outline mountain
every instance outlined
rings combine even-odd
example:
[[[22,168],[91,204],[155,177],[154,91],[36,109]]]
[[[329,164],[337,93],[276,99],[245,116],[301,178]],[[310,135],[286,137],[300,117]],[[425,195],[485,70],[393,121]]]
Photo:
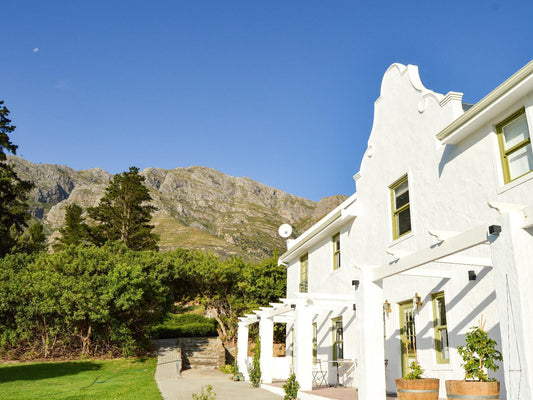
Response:
[[[324,198],[317,202],[292,195],[244,177],[233,177],[207,167],[190,167],[170,170],[150,168],[141,171],[157,210],[153,215],[154,231],[160,235],[160,250],[165,251],[180,247],[209,250],[223,256],[237,255],[256,261],[270,255],[275,248],[283,252],[286,244],[277,234],[278,226],[285,222],[293,226],[293,237],[298,235],[343,201],[347,197],[340,195]],[[99,168],[78,171],[65,166],[46,164],[36,164],[15,156],[8,156],[20,178],[34,182],[35,186],[30,195],[31,214],[44,224],[52,239],[57,235],[57,231],[64,223],[65,205],[75,203],[85,208],[97,205],[112,177],[109,173]]]

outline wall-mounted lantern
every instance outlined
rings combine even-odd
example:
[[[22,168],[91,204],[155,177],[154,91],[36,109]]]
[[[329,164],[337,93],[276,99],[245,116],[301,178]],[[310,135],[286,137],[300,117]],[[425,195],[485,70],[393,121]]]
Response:
[[[383,304],[383,311],[388,319],[390,312],[391,314],[392,309],[391,308],[391,304],[387,301],[389,300],[385,300],[385,302]]]
[[[421,297],[417,294],[419,293],[415,293],[415,296],[413,298],[413,307],[416,307],[417,311],[418,312],[420,308],[423,304],[421,300]]]
[[[470,270],[469,269],[468,274],[469,281],[475,281],[477,277],[477,275],[475,271],[474,270]]]

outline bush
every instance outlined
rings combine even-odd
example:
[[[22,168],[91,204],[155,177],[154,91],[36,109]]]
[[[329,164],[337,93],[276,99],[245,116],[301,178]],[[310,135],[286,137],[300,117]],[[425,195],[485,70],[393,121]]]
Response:
[[[196,314],[169,314],[163,323],[159,324],[152,328],[152,336],[161,339],[181,337],[206,337],[217,336],[216,323],[214,319],[209,318]]]
[[[23,255],[9,256],[0,261],[0,356],[33,358],[38,357],[114,354],[131,355],[149,347],[150,326],[160,321],[173,304],[172,294],[168,288],[171,268],[162,255],[151,251],[135,252],[118,243],[109,243],[101,247],[87,246],[69,246],[64,250],[53,254],[41,253],[32,257]]]
[[[495,361],[502,361],[502,354],[496,348],[497,342],[489,337],[487,332],[484,329],[485,322],[481,319],[479,327],[472,327],[470,331],[466,334],[466,346],[457,346],[457,350],[464,362],[462,365],[465,371],[465,379],[471,379],[484,382],[495,380],[488,377],[487,370],[497,371],[499,367]]]
[[[195,400],[215,400],[216,398],[216,394],[213,390],[212,386],[211,385],[207,385],[201,388],[201,393],[199,394],[192,394],[192,399]],[[205,391],[203,390],[206,389]]]
[[[296,399],[298,395],[298,391],[300,386],[296,379],[295,373],[291,373],[288,379],[284,385],[283,386],[284,391],[285,393],[284,400],[294,400]]]

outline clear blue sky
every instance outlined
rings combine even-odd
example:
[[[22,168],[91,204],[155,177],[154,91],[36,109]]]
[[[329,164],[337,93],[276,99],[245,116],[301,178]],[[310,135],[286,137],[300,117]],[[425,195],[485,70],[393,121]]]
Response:
[[[73,1],[47,1],[3,0],[1,6],[0,93],[17,128],[11,139],[19,146],[18,154],[34,162],[64,164],[79,170],[98,166],[116,174],[131,166],[171,168],[199,165],[211,167],[234,176],[245,176],[290,193],[315,200],[324,196],[354,193],[353,175],[358,169],[372,125],[373,104],[378,96],[383,72],[394,62],[419,65],[423,85],[440,93],[464,92],[464,101],[475,103],[533,58],[533,1],[375,1],[307,0]]]

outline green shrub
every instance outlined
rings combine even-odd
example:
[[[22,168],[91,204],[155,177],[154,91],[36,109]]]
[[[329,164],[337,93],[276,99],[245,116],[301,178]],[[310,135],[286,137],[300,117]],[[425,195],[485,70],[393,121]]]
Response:
[[[502,354],[496,348],[496,341],[489,337],[487,332],[484,329],[484,323],[482,319],[479,327],[471,327],[472,330],[466,334],[466,346],[457,346],[457,350],[464,362],[462,365],[465,371],[465,379],[471,379],[485,382],[494,380],[494,378],[489,378],[486,370],[496,371],[499,367],[495,361],[502,361]]]
[[[159,324],[152,328],[152,336],[160,339],[182,337],[204,337],[217,336],[216,324],[216,320],[196,314],[169,314],[163,323]]]
[[[285,393],[284,400],[294,400],[296,399],[298,395],[298,391],[300,386],[296,379],[295,372],[291,373],[288,379],[284,385],[282,386],[284,390]]]
[[[213,390],[212,386],[211,385],[207,385],[201,388],[201,393],[199,394],[192,394],[192,399],[195,400],[215,400],[216,398],[216,394]],[[206,389],[205,391],[203,390]]]
[[[256,345],[256,349],[252,362],[252,367],[249,375],[251,384],[255,387],[259,387],[261,382],[261,374],[262,376],[260,365],[260,340],[257,340]]]
[[[423,376],[424,371],[418,362],[413,361],[410,365],[409,370],[410,368],[410,372],[405,376],[406,381],[407,380],[422,379],[422,374]]]

